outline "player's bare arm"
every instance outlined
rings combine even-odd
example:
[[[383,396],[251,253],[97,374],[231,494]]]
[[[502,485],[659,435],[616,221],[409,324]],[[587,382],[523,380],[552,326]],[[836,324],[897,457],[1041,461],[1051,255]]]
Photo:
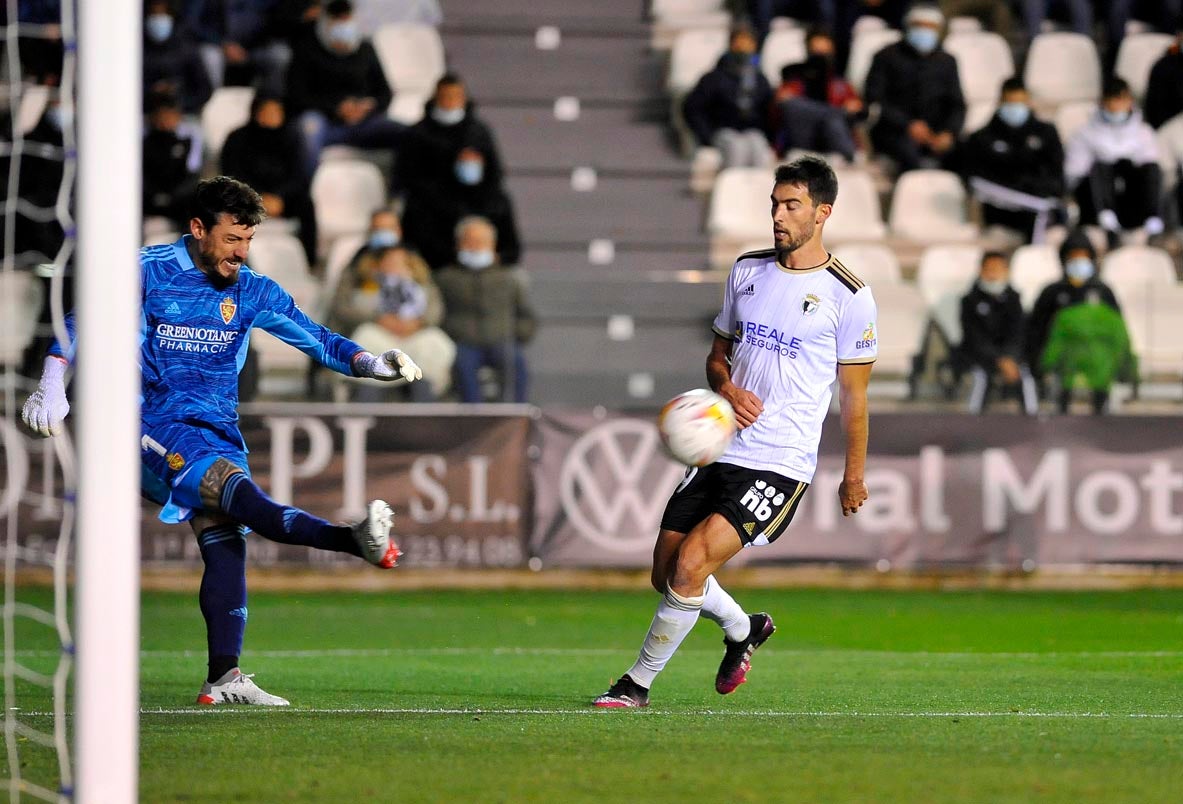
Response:
[[[839,498],[844,516],[855,514],[868,498],[868,493],[864,478],[869,429],[866,393],[873,363],[856,364],[838,364],[839,399],[841,412],[841,422],[846,442],[845,470],[839,489]]]
[[[730,403],[735,413],[738,426],[742,429],[754,423],[763,411],[762,401],[754,394],[735,385],[731,380],[730,359],[732,342],[716,334],[707,361],[706,372],[710,387]]]

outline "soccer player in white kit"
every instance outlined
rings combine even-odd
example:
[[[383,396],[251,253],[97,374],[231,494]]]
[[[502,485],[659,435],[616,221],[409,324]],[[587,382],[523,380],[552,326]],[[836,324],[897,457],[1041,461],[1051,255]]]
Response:
[[[868,496],[864,475],[868,430],[866,391],[877,348],[876,306],[870,288],[825,250],[821,238],[838,192],[836,175],[824,161],[809,156],[777,168],[770,202],[775,248],[741,255],[731,270],[706,367],[709,385],[732,405],[741,429],[725,454],[714,465],[690,469],[666,506],[654,551],[652,584],[663,596],[635,664],[593,703],[599,708],[647,707],[650,686],[702,614],[724,629],[725,654],[714,683],[719,694],[728,694],[745,681],[753,653],[776,629],[768,613],[747,614],[712,575],[742,548],[768,545],[784,532],[815,473],[819,440],[835,377],[838,381],[842,426],[846,440],[845,470],[838,494],[844,516],[856,513]]]

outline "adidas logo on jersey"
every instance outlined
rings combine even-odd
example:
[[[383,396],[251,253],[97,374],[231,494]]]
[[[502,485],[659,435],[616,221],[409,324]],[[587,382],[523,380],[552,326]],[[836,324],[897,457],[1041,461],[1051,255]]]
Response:
[[[178,315],[182,312],[179,306],[175,301],[168,305],[165,312],[170,315]]]
[[[740,291],[738,295],[749,296],[755,296],[755,288],[754,283],[749,285],[741,291]]]

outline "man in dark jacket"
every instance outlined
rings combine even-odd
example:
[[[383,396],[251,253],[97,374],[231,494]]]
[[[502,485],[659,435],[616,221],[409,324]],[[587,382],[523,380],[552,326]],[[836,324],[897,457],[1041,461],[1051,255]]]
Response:
[[[1021,78],[1011,78],[1003,82],[999,108],[986,126],[972,134],[964,146],[960,158],[966,178],[984,180],[995,186],[981,192],[985,224],[1003,226],[1020,232],[1026,241],[1031,239],[1037,215],[1019,196],[1008,199],[1005,191],[1010,190],[1043,200],[1056,199],[1064,193],[1063,148],[1054,126],[1035,117],[1031,109],[1029,96]]]
[[[492,132],[477,116],[461,79],[452,73],[439,79],[433,99],[427,104],[425,117],[410,129],[400,152],[398,181],[407,195],[402,224],[406,239],[415,244],[432,269],[455,262],[455,227],[461,218],[474,214],[492,221],[497,233],[497,253],[501,264],[512,265],[520,261],[521,247],[511,202],[504,188],[502,164]]]
[[[269,217],[295,219],[299,225],[299,238],[311,265],[315,262],[317,253],[317,233],[314,209],[310,195],[309,178],[305,173],[298,135],[287,122],[282,99],[259,93],[252,103],[250,122],[228,135],[221,153],[222,173],[242,180],[259,192]]]
[[[193,36],[177,23],[175,8],[170,0],[148,0],[144,23],[143,54],[143,83],[145,110],[151,97],[163,93],[173,93],[179,100],[185,114],[198,114],[212,93],[209,74],[199,54],[197,43]]]
[[[1024,337],[1024,315],[1019,295],[1009,282],[1009,268],[1005,255],[999,252],[987,252],[983,257],[978,278],[967,295],[962,298],[960,316],[964,336],[960,348],[962,358],[971,368],[973,383],[969,403],[969,411],[976,414],[983,412],[991,388],[996,378],[1001,380],[1004,386],[1021,390],[1024,411],[1029,415],[1037,413],[1038,400],[1034,380],[1023,359]]]
[[[1178,37],[1176,42],[1153,66],[1150,73],[1144,104],[1143,113],[1145,121],[1157,129],[1170,119],[1183,112],[1183,15],[1177,23]]]
[[[1064,308],[1083,303],[1104,303],[1120,313],[1120,308],[1113,292],[1097,275],[1096,252],[1087,235],[1081,230],[1075,230],[1068,235],[1060,249],[1060,256],[1064,269],[1064,277],[1046,287],[1040,294],[1032,309],[1027,330],[1027,363],[1040,377],[1041,358],[1056,314]]]
[[[183,122],[180,104],[176,97],[168,93],[157,93],[149,102],[148,119],[149,125],[143,139],[143,215],[165,217],[181,228],[188,220],[191,201],[197,189],[202,161],[202,148],[200,130],[195,124]]]
[[[715,68],[702,76],[683,104],[683,114],[686,122],[701,146],[714,146],[722,152],[723,167],[768,167],[772,161],[769,142],[772,90],[757,62],[757,40],[750,30],[740,28],[732,32],[729,49],[719,60]]]
[[[291,48],[283,38],[285,13],[292,15],[283,0],[183,0],[181,19],[183,25],[198,39],[202,56],[215,86],[226,84],[255,84],[262,92],[281,93],[288,64],[291,58]]]
[[[885,47],[875,55],[868,73],[864,91],[865,100],[872,109],[878,108],[878,119],[871,131],[872,142],[878,151],[892,157],[903,171],[929,166],[941,166],[950,155],[964,122],[966,110],[955,59],[939,48],[944,17],[936,6],[918,5],[909,11],[905,21],[906,31],[904,40]]]
[[[307,174],[312,175],[319,160],[320,151],[327,145],[342,144],[361,148],[396,149],[407,127],[388,118],[386,113],[393,96],[373,46],[361,37],[353,20],[353,6],[350,0],[331,0],[295,45],[288,78],[288,104],[292,114],[298,115],[305,142]]]

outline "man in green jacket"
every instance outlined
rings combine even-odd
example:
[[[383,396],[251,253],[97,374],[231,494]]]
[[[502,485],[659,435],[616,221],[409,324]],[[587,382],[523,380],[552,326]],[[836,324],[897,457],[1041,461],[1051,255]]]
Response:
[[[533,336],[537,322],[528,300],[525,272],[518,268],[498,264],[496,230],[489,220],[476,216],[462,218],[456,226],[457,264],[440,269],[435,277],[443,298],[445,311],[443,328],[456,344],[457,350],[454,366],[455,385],[463,402],[483,402],[478,371],[488,365],[498,373],[504,401],[527,402],[528,374],[523,347]]]

